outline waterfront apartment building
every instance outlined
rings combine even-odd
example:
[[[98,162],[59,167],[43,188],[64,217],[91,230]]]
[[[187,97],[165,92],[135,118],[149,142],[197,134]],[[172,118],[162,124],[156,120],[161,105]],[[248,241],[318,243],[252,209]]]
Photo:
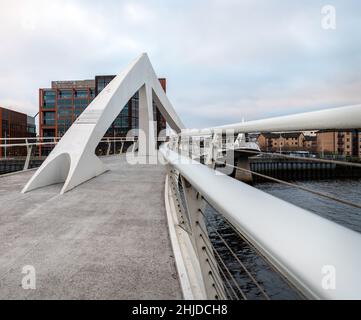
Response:
[[[295,151],[304,150],[304,142],[305,138],[304,134],[300,132],[301,133],[262,133],[258,136],[257,141],[261,150],[267,152],[291,151]]]
[[[75,81],[52,81],[51,88],[43,88],[39,89],[39,132],[41,137],[62,137],[76,119],[93,100],[110,82],[116,76],[112,75],[99,75],[94,77],[96,79]],[[114,121],[105,134],[106,137],[124,137],[132,129],[137,129],[139,125],[139,97],[137,92],[129,101]],[[154,105],[154,118],[157,123],[157,133],[166,128],[166,121],[157,108]],[[166,79],[159,79],[164,90],[166,91]]]
[[[304,151],[308,151],[313,153],[317,152],[317,136],[315,135],[304,135],[304,144],[303,142]]]
[[[31,137],[35,137],[36,133],[35,122],[34,118],[27,115],[23,113],[12,110],[6,108],[0,107],[0,144],[11,144],[11,140],[5,140],[7,139],[18,138]],[[26,149],[23,147],[0,147],[0,158],[7,156],[22,156],[26,155]],[[17,141],[18,143],[25,141]]]
[[[352,130],[340,132],[330,131],[321,131],[323,130],[315,132],[316,136],[312,135],[306,135],[303,133],[263,133],[258,136],[257,141],[262,151],[270,152],[291,151],[307,151],[327,155],[334,155],[346,157],[356,157],[361,159],[361,130]]]
[[[317,134],[317,151],[322,154],[339,155],[347,157],[356,157],[361,158],[361,130],[355,130],[351,131],[319,131]]]

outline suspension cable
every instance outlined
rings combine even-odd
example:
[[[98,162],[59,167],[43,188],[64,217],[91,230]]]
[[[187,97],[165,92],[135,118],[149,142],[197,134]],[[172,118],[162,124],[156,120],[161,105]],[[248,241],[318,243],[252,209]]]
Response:
[[[252,281],[257,287],[267,300],[270,300],[270,298],[259,283],[250,272],[247,268],[241,261],[235,252],[233,251],[225,240],[214,227],[210,225],[210,221],[201,209],[200,211],[204,218],[208,223],[210,228],[215,232],[218,237],[224,244],[228,250],[236,260]]]
[[[207,247],[203,247],[203,251],[204,249],[206,256],[207,254],[207,258],[205,259],[209,266],[211,270],[209,274],[209,276],[211,276],[214,282],[215,286],[214,285],[215,288],[218,287],[219,293],[216,288],[216,290],[218,294],[223,296],[225,298],[228,296],[232,297],[229,292],[228,288],[222,283],[222,279],[219,279],[219,277],[215,276],[215,270],[220,270],[221,268],[216,267],[214,263],[210,257],[210,253],[208,253],[208,249]],[[223,294],[223,289],[225,289],[225,291],[226,295]],[[238,298],[237,296],[236,294],[236,298]]]
[[[211,268],[213,267],[213,269],[218,270],[222,273],[223,278],[227,283],[233,294],[238,301],[239,299],[239,297],[235,291],[233,287],[230,283],[229,280],[224,273],[223,269],[218,266],[217,267],[214,263],[211,255],[212,255],[214,248],[212,244],[213,250],[210,249],[207,243],[206,243],[204,247],[207,252],[208,252],[207,255],[208,256],[207,261]],[[198,221],[196,221],[196,224],[203,233],[203,230],[200,225]],[[227,290],[227,294],[230,296],[231,296],[228,291]],[[202,239],[203,241],[205,240],[203,239]],[[211,265],[212,263],[212,267]]]
[[[229,221],[224,217],[222,216],[216,211],[218,215],[222,217],[227,223],[235,233],[237,235],[250,247],[255,251],[257,255],[261,257],[274,272],[281,276],[283,280],[287,283],[290,288],[293,288],[294,291],[298,293],[299,296],[303,299],[305,298],[288,278],[283,275],[273,264],[274,263],[270,262],[268,258],[255,246]],[[211,204],[207,201],[207,199],[202,196],[202,200],[206,202],[208,205],[214,209]],[[210,223],[209,218],[207,221]]]
[[[240,287],[232,274],[220,256],[217,250],[216,250],[213,245],[213,250],[216,254],[219,260],[224,268],[227,272],[230,277],[238,290],[241,294],[244,300],[247,300],[247,298],[243,291]],[[202,239],[206,247],[208,247],[208,245],[202,234],[200,234],[200,236]],[[203,229],[201,226],[199,226],[203,234],[207,234]]]
[[[361,209],[361,204],[338,198],[323,192],[313,190],[309,188],[299,185],[282,180],[250,170],[243,168],[238,167],[233,165],[217,161],[215,162],[218,164],[223,165],[255,175],[266,179],[299,189],[328,199],[347,205],[360,209]]]
[[[231,296],[233,295],[236,299],[237,300],[239,300],[239,298],[233,287],[230,283],[229,280],[224,273],[223,269],[219,267],[215,266],[215,265],[212,258],[210,256],[210,260],[208,257],[206,260],[210,267],[220,271],[222,275],[222,277],[232,291],[232,295],[231,294],[230,294],[228,289],[227,286],[223,286],[226,288],[226,292],[229,297],[233,297]],[[207,253],[208,256],[214,251],[210,252],[208,246],[204,248],[210,253]]]
[[[217,296],[222,296],[225,300],[227,297],[222,291],[222,290],[224,287],[224,285],[220,284],[220,280],[216,280],[216,278],[214,276],[213,272],[210,272],[209,275],[213,280],[213,284],[212,285],[214,288],[217,294]]]

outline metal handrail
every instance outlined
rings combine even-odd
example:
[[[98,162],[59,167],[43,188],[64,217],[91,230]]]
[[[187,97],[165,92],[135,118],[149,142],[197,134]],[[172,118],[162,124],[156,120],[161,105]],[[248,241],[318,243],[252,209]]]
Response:
[[[361,282],[361,275],[359,271],[361,267],[361,234],[344,227],[308,211],[300,208],[216,171],[169,149],[167,144],[163,144],[160,150],[167,162],[174,168],[221,214],[270,262],[303,294],[308,298],[321,299],[361,299],[361,293],[359,289]],[[336,288],[330,290],[321,286],[325,275],[321,272],[329,265],[333,266],[337,272]]]
[[[58,137],[41,137],[37,136],[35,137],[31,137],[27,136],[29,137],[0,137],[0,140],[10,141],[23,140],[27,139],[36,140],[59,140],[62,138]]]
[[[7,148],[12,147],[33,146],[50,145],[54,145],[58,143],[60,139],[61,138],[53,138],[31,137],[25,137],[23,138],[0,138],[0,142],[1,140],[10,141],[16,141],[20,140],[24,141],[38,140],[40,141],[45,140],[44,142],[12,143],[6,144],[8,143],[0,143],[0,147]],[[108,137],[110,138],[105,137],[100,140],[100,143],[104,143],[125,142],[133,142],[137,141],[137,137],[132,138],[126,137],[114,137],[116,138]],[[160,142],[165,142],[167,138],[158,138],[157,141]],[[54,140],[52,141],[45,141],[47,140]]]
[[[361,127],[360,121],[361,117],[361,105],[354,105],[352,106],[348,106],[303,113],[258,120],[250,121],[203,129],[190,129],[182,130],[181,136],[207,135],[211,135],[214,133],[230,130],[236,133],[267,132],[284,132],[316,130],[342,129],[359,128]]]

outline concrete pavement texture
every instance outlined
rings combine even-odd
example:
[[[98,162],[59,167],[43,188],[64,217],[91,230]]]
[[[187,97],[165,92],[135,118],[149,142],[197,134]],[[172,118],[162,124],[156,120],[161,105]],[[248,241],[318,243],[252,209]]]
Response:
[[[182,295],[169,237],[164,202],[164,184],[166,169],[161,165],[129,165],[123,155],[101,158],[108,166],[110,170],[103,174],[86,182],[63,195],[59,194],[62,185],[53,185],[24,194],[20,191],[34,172],[24,172],[0,178],[0,299],[181,299]],[[36,278],[36,290],[23,290],[22,283],[23,277],[22,270],[25,265],[34,266]]]

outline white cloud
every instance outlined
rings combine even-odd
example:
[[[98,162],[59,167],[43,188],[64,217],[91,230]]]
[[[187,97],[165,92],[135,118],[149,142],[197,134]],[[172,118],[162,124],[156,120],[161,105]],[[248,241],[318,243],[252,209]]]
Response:
[[[35,114],[38,108],[38,88],[49,86],[51,80],[92,78],[95,74],[117,73],[140,53],[147,51],[159,75],[168,77],[169,96],[186,124],[190,126],[202,126],[217,125],[245,117],[246,119],[345,104],[361,102],[360,81],[360,45],[357,40],[361,35],[361,23],[357,16],[361,6],[358,1],[333,1],[338,11],[337,31],[325,33],[320,26],[320,9],[324,3],[318,0],[297,2],[250,0],[144,1],[35,0],[0,0],[0,104]]]

